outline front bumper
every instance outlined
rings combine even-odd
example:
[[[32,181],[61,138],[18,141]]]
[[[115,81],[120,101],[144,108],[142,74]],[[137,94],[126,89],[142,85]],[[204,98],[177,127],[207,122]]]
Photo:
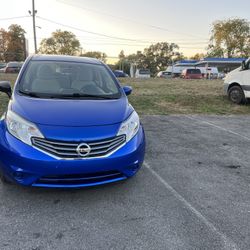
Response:
[[[7,179],[24,186],[63,188],[74,188],[99,185],[124,180],[133,176],[139,169],[143,163],[145,151],[145,135],[142,125],[137,134],[133,139],[111,155],[107,157],[99,159],[60,160],[58,160],[30,146],[25,144],[9,134],[4,125],[3,121],[0,121],[0,169]]]

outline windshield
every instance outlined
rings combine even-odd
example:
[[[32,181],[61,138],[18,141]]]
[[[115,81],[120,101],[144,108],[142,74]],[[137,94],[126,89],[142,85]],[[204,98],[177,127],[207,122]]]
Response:
[[[120,93],[119,89],[107,70],[103,65],[99,65],[82,63],[66,62],[44,61],[31,61],[23,76],[19,85],[19,91],[20,93],[36,97],[65,98],[108,98],[120,98]]]
[[[149,75],[150,74],[150,70],[146,69],[140,69],[139,72],[139,74],[144,75]]]
[[[189,69],[188,68],[187,73],[192,74],[201,74],[201,73],[200,69]]]

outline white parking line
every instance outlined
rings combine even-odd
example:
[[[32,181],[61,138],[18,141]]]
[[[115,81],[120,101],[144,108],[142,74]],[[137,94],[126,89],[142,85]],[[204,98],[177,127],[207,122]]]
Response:
[[[150,165],[146,162],[144,162],[144,165],[151,173],[153,175],[164,185],[166,189],[174,195],[174,197],[184,204],[187,209],[188,209],[206,225],[210,230],[218,235],[222,240],[224,244],[224,248],[227,250],[239,250],[239,249],[234,242],[221,232],[210,222],[183,197],[170,185],[155,171],[152,169]]]
[[[206,121],[190,116],[185,115],[185,117],[186,117],[192,120],[198,121],[198,122],[206,124],[213,127],[227,132],[233,134],[246,140],[250,141],[250,138],[238,133],[228,129],[221,127],[210,122]]]

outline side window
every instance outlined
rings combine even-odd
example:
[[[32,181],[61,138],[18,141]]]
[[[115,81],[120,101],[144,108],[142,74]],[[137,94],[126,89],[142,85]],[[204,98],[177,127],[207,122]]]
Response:
[[[30,90],[32,82],[36,79],[37,72],[38,68],[38,65],[34,64],[31,64],[30,66],[30,70],[27,71],[23,80],[23,89],[26,90]]]
[[[249,70],[250,68],[250,60],[249,58],[246,65],[246,69]]]
[[[250,59],[246,60],[246,61],[242,63],[242,70],[249,70],[250,68]]]
[[[102,80],[102,83],[103,89],[107,92],[117,93],[117,89],[115,84],[114,84],[113,80],[106,70],[106,68],[105,70],[103,67],[101,76]]]
[[[103,90],[103,85],[100,74],[98,71],[94,70],[93,71],[93,75],[94,81],[98,87],[102,88]]]

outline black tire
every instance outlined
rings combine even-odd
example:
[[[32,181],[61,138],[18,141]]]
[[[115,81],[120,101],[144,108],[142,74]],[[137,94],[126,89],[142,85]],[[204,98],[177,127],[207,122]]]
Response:
[[[244,93],[241,87],[239,86],[234,86],[230,88],[228,92],[228,96],[230,100],[231,101],[236,104],[241,104],[246,103],[246,101]]]
[[[11,184],[11,183],[1,172],[0,174],[0,179],[3,184]]]

